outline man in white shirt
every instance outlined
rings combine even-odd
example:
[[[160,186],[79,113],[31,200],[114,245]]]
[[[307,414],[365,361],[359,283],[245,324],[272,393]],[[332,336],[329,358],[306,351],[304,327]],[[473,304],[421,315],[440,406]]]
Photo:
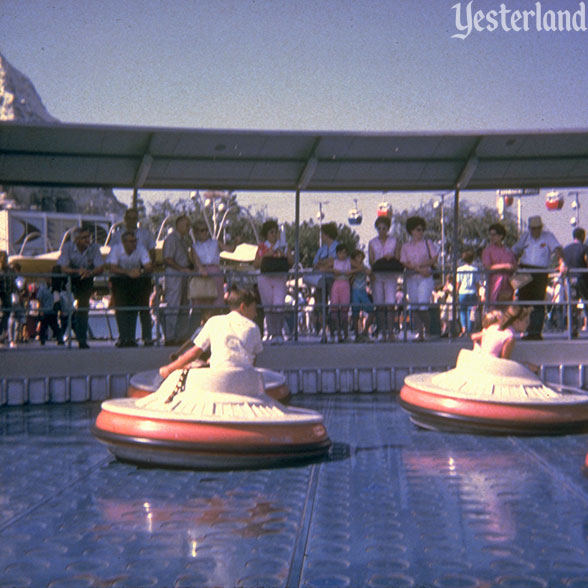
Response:
[[[151,232],[146,227],[138,226],[139,215],[137,208],[129,208],[125,211],[124,218],[124,230],[115,232],[110,241],[111,248],[117,245],[122,245],[122,236],[126,231],[130,231],[137,237],[137,247],[141,246],[145,248],[149,255],[151,263],[155,265],[156,251],[155,253],[156,241]],[[138,299],[139,313],[143,341],[146,346],[150,346],[153,344],[152,337],[152,323],[149,305],[150,298],[153,288],[153,283],[151,279],[146,279],[141,282],[141,293]]]
[[[152,282],[147,274],[152,270],[151,259],[147,250],[142,246],[137,244],[137,237],[133,231],[125,231],[122,236],[122,244],[114,245],[111,250],[107,260],[110,270],[113,275],[111,279],[113,294],[115,302],[115,311],[119,334],[118,347],[136,347],[135,335],[137,316],[139,309],[143,302],[142,295],[146,288],[146,282]],[[141,330],[145,346],[151,345],[151,324],[149,320],[149,328]]]
[[[60,271],[70,276],[72,293],[79,304],[74,316],[74,329],[80,350],[89,348],[87,339],[89,312],[89,303],[93,287],[93,278],[103,272],[103,261],[99,246],[91,241],[91,235],[89,230],[79,227],[74,232],[74,240],[66,242],[61,249],[58,264]]]
[[[533,279],[530,283],[518,290],[517,300],[541,302],[541,304],[533,307],[527,332],[523,339],[532,340],[541,340],[545,313],[545,297],[548,281],[548,271],[551,266],[551,261],[554,254],[559,258],[561,268],[563,251],[561,246],[554,235],[550,232],[543,229],[543,224],[540,216],[530,216],[528,222],[528,231],[524,232],[517,243],[513,246],[512,250],[518,259],[520,268],[529,271]],[[533,273],[533,269],[542,271]]]
[[[133,208],[130,208],[125,211],[124,218],[124,229],[116,231],[113,235],[110,242],[111,246],[122,244],[122,235],[127,231],[132,231],[137,238],[137,246],[143,246],[148,252],[152,263],[155,263],[155,252],[156,242],[151,232],[146,228],[142,226],[138,226],[138,221],[139,217],[137,209]]]

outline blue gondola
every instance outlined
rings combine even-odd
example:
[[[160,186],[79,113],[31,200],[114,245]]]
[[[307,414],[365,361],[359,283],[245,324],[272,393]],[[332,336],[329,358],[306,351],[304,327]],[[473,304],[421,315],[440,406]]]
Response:
[[[355,206],[349,210],[348,215],[348,221],[350,225],[355,226],[361,225],[363,218],[361,210],[360,211],[357,204],[357,200],[354,200]]]

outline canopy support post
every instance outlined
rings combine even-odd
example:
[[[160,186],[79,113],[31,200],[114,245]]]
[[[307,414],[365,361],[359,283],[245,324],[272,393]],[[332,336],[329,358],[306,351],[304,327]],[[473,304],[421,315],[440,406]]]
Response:
[[[294,340],[298,342],[298,324],[299,302],[299,273],[300,251],[299,241],[300,237],[300,189],[297,189],[295,196],[295,239],[294,262],[294,302],[295,300],[294,308],[295,312],[294,329]]]
[[[458,303],[457,280],[457,270],[459,255],[459,238],[458,234],[459,204],[459,199],[460,191],[458,187],[454,192],[453,217],[453,233],[452,238],[453,242],[452,251],[452,285],[453,289],[452,304],[452,318],[450,322],[449,337],[454,338],[459,323],[458,318]]]

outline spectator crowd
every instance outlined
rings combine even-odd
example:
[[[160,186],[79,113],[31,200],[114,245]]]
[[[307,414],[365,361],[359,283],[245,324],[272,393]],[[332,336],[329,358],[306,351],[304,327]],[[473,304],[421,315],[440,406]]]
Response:
[[[568,324],[573,338],[586,328],[586,302],[588,298],[588,251],[583,228],[573,230],[573,241],[563,248],[538,215],[529,218],[527,228],[510,249],[505,243],[506,229],[498,222],[488,227],[487,242],[460,250],[456,273],[440,274],[441,252],[436,242],[427,236],[426,220],[417,216],[408,218],[402,231],[394,232],[390,215],[376,217],[375,234],[364,249],[352,249],[338,240],[338,227],[333,221],[322,224],[312,267],[293,271],[295,256],[276,220],[268,219],[261,228],[261,238],[252,266],[254,273],[225,273],[221,266],[221,251],[233,251],[235,246],[214,238],[205,219],[179,215],[163,242],[158,266],[155,237],[139,223],[137,209],[127,209],[121,229],[113,234],[107,256],[83,226],[76,229],[71,239],[65,242],[50,275],[26,276],[17,262],[10,263],[6,252],[0,250],[0,346],[11,347],[36,339],[43,345],[52,339],[59,345],[74,339],[81,350],[90,347],[90,310],[98,306],[97,291],[101,289],[106,308],[113,310],[118,333],[117,347],[137,347],[137,326],[144,347],[158,343],[179,347],[214,314],[226,313],[226,294],[234,283],[254,288],[258,304],[257,321],[266,343],[279,345],[296,334],[320,336],[323,341],[344,342],[393,341],[400,336],[421,342],[432,336],[465,337],[480,329],[483,313],[519,302],[533,307],[523,339],[540,340],[545,325],[560,330]],[[564,303],[572,301],[569,314]],[[301,278],[295,288],[294,274]]]

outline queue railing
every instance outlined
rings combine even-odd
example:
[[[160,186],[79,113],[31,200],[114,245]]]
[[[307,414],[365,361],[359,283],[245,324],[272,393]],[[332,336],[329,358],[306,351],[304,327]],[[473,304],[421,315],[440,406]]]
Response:
[[[105,318],[106,333],[100,333],[106,340],[114,340],[117,336],[116,323],[113,319],[117,310],[149,310],[153,323],[153,339],[161,341],[165,338],[165,316],[167,312],[182,312],[194,318],[190,327],[196,329],[199,314],[203,311],[216,311],[221,309],[214,304],[195,306],[189,303],[173,307],[167,306],[163,294],[165,276],[181,275],[186,278],[196,274],[166,273],[152,273],[153,289],[152,301],[149,306],[116,307],[105,297],[92,297],[88,308],[77,308],[73,302],[72,281],[71,276],[63,274],[18,273],[30,284],[50,278],[62,278],[65,285],[61,299],[62,306],[59,310],[67,343],[71,345],[73,338],[73,327],[76,311],[88,311],[91,317],[101,316]],[[264,310],[283,313],[290,338],[295,341],[304,337],[328,343],[328,319],[330,314],[347,307],[348,317],[353,311],[351,304],[338,306],[329,305],[327,293],[332,277],[331,273],[300,270],[284,276],[287,288],[293,293],[288,303],[266,307],[260,304],[260,314],[263,319]],[[501,307],[509,305],[528,305],[544,308],[545,319],[543,325],[546,331],[560,332],[569,339],[574,338],[580,329],[580,314],[587,316],[588,291],[579,291],[578,285],[588,270],[577,269],[562,275],[549,270],[532,269],[533,273],[548,273],[559,292],[558,298],[539,301],[495,301],[492,306]],[[394,323],[401,334],[400,340],[406,341],[413,322],[414,307],[407,298],[405,288],[406,280],[402,279],[401,294],[395,304],[379,305],[379,309],[387,313],[394,313]],[[224,281],[229,286],[234,285],[256,289],[258,272],[226,269],[222,272]],[[430,312],[445,318],[449,306],[449,320],[455,324],[462,308],[456,295],[452,301],[440,300],[429,304]],[[5,334],[7,319],[16,310],[2,297],[0,330]],[[476,326],[480,328],[479,319],[488,306],[482,298],[474,305],[478,319]],[[109,274],[105,272],[99,279],[96,290],[106,294]],[[310,303],[307,296],[301,298],[295,294],[300,291],[314,293],[314,301]],[[480,282],[487,282],[490,272],[478,271]],[[29,316],[39,310],[25,307],[20,310]],[[455,338],[456,330],[452,328],[448,334],[448,339]],[[297,274],[298,286],[293,280]]]

